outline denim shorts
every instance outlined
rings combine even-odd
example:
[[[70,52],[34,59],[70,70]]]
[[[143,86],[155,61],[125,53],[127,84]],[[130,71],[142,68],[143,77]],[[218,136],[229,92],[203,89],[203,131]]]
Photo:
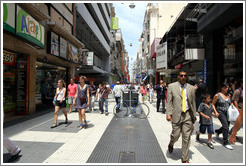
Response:
[[[204,134],[205,134],[207,128],[207,132],[210,134],[214,134],[213,124],[207,125],[201,124],[200,127],[200,132]]]

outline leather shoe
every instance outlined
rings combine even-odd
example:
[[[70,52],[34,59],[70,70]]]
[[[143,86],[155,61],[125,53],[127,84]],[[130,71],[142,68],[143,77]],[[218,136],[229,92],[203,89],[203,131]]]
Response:
[[[182,163],[191,163],[187,160],[188,161],[183,161],[182,159]]]
[[[173,151],[173,145],[172,147],[169,143],[168,148],[169,153],[172,153]]]

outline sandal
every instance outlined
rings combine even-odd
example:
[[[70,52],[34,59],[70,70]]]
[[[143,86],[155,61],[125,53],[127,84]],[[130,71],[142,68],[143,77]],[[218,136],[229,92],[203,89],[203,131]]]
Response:
[[[54,128],[58,126],[56,125],[58,124],[54,123],[53,126],[49,127],[52,128]]]
[[[83,124],[80,124],[80,127],[78,128],[83,129]]]
[[[84,127],[87,128],[88,126],[87,121],[84,121]]]
[[[214,147],[212,143],[209,143],[207,144],[209,148],[210,147],[212,149],[214,149]]]

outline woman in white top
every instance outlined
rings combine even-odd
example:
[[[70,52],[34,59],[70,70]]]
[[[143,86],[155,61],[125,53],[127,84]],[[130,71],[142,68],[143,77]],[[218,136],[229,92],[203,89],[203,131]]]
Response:
[[[50,127],[53,128],[57,127],[57,122],[59,109],[62,108],[63,113],[66,118],[65,124],[69,123],[68,122],[67,113],[65,107],[66,109],[66,102],[65,98],[66,90],[66,85],[64,81],[65,80],[58,80],[58,89],[57,87],[56,92],[53,102],[54,106],[55,104],[55,109],[54,122],[53,126]]]
[[[154,92],[153,85],[151,83],[149,90],[149,100],[151,104],[153,101]]]

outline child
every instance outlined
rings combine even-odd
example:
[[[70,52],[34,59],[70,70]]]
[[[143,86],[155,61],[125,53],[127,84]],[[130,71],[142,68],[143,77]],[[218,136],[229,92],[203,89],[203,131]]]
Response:
[[[214,112],[213,108],[211,102],[210,104],[211,99],[209,94],[203,94],[202,97],[203,102],[199,105],[198,112],[200,115],[200,129],[197,133],[196,131],[196,139],[198,142],[200,133],[206,134],[205,133],[207,128],[208,136],[208,143],[207,145],[212,149],[214,149],[214,147],[212,143],[211,144],[212,134],[214,134],[213,124],[212,117],[212,112]]]

